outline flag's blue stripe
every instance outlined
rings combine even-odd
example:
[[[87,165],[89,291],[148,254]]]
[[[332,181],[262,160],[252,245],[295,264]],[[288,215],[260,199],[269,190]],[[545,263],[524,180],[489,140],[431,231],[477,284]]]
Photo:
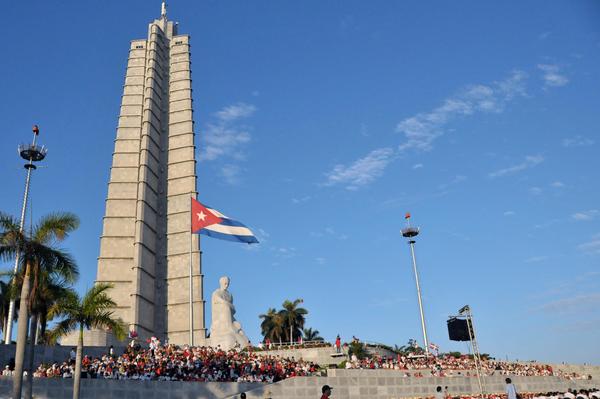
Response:
[[[200,229],[199,233],[215,238],[225,240],[237,242],[241,242],[250,244],[253,243],[259,243],[255,236],[246,236],[226,234],[221,233],[205,229]]]
[[[218,224],[227,226],[244,227],[248,227],[243,224],[237,221],[230,219],[226,218],[222,218],[222,222]]]

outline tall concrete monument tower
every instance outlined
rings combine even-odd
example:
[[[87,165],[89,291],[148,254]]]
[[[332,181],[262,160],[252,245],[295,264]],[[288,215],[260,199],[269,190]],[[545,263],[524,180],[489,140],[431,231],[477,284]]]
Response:
[[[192,268],[193,297],[191,301],[194,315],[193,336],[195,345],[203,343],[206,336],[202,279],[198,235],[190,234],[190,197],[196,195],[195,154],[189,35],[178,35],[178,24],[167,19],[166,6],[163,1],[161,18],[150,23],[147,38],[131,42],[115,143],[98,260],[97,282],[106,282],[115,285],[110,294],[117,303],[115,315],[121,317],[131,330],[135,330],[141,339],[151,336],[177,344],[190,343],[190,264]],[[110,334],[94,331],[90,336],[90,345],[106,345],[113,341]]]

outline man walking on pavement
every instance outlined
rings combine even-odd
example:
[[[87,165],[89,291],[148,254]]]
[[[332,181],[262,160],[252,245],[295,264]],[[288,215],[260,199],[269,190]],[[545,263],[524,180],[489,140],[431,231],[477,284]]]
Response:
[[[322,394],[321,399],[327,399],[331,397],[333,387],[327,386],[329,385],[324,385],[322,388]]]

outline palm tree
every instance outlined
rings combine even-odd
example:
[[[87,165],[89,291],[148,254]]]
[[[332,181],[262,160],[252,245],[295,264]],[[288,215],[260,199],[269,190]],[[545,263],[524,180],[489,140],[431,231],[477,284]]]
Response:
[[[28,233],[21,231],[17,219],[0,212],[0,258],[8,261],[14,259],[19,253],[20,268],[24,270],[22,281],[20,299],[21,305],[17,333],[17,344],[15,356],[15,369],[13,379],[13,399],[21,398],[24,359],[27,337],[27,324],[29,320],[29,308],[31,289],[31,276],[39,278],[41,269],[50,274],[57,274],[66,276],[77,274],[77,268],[70,255],[60,249],[56,248],[56,244],[66,238],[68,234],[77,228],[79,224],[78,218],[70,213],[57,213],[45,217]]]
[[[71,289],[66,281],[58,279],[49,279],[41,288],[39,292],[39,301],[36,305],[36,311],[38,312],[39,318],[38,329],[36,333],[35,339],[36,345],[40,340],[43,344],[46,339],[47,324],[56,316],[49,311],[53,306],[56,303],[63,297],[70,294]]]
[[[303,302],[303,299],[297,299],[292,302],[288,300],[285,300],[282,305],[283,309],[279,311],[285,325],[284,338],[286,341],[293,342],[293,337],[301,337],[305,321],[305,316],[309,312],[305,309],[297,306]]]
[[[315,329],[314,331],[312,328],[307,328],[303,329],[303,339],[306,341],[324,341],[324,339],[320,336],[319,335],[319,331]]]
[[[4,281],[0,281],[0,318],[2,333],[5,334],[7,328],[8,310],[11,297],[10,294],[10,285]]]
[[[31,399],[32,395],[32,375],[34,371],[34,359],[35,347],[38,343],[38,335],[40,332],[40,324],[42,337],[45,333],[49,309],[61,298],[70,293],[71,289],[67,287],[67,283],[75,283],[73,276],[58,276],[57,273],[49,274],[43,270],[36,270],[34,273],[28,311],[31,316],[29,338],[29,347],[27,363],[27,368],[28,372],[24,391],[26,399]]]
[[[124,338],[126,329],[122,320],[113,316],[113,308],[117,305],[106,292],[114,286],[112,284],[102,283],[98,283],[92,288],[81,298],[73,291],[59,300],[50,311],[62,318],[49,333],[50,339],[54,341],[63,336],[75,330],[79,330],[74,377],[73,398],[78,399],[80,389],[81,367],[83,348],[83,339],[84,329],[109,329],[120,340]]]
[[[266,314],[259,315],[259,318],[264,319],[261,323],[261,331],[264,339],[268,339],[274,342],[278,341],[281,342],[283,337],[285,327],[284,325],[284,321],[281,315],[277,310],[273,308],[269,308]]]

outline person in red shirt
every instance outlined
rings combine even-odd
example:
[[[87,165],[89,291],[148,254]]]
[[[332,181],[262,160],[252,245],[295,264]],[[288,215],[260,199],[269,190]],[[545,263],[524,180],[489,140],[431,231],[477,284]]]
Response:
[[[341,339],[339,335],[339,333],[336,338],[335,344],[337,353],[341,353]]]
[[[327,399],[331,396],[333,387],[327,386],[329,385],[324,385],[322,388],[322,394],[321,399]]]

